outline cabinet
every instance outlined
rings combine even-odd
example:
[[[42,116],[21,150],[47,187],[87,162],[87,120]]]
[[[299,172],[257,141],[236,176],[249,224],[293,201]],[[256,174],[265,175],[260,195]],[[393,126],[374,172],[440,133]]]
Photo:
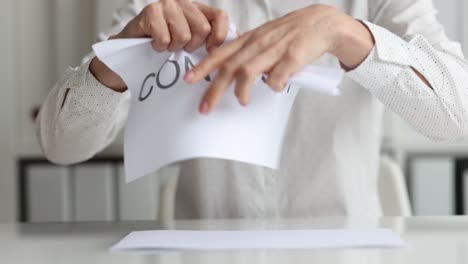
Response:
[[[33,222],[108,221],[139,220],[157,220],[159,216],[160,190],[162,180],[177,177],[177,171],[173,168],[164,169],[157,174],[151,175],[130,183],[125,183],[122,160],[117,157],[95,159],[80,165],[66,167],[53,165],[42,159],[22,159],[19,164],[20,172],[19,178],[21,210],[21,221]]]
[[[119,209],[118,216],[120,220],[149,220],[156,219],[159,211],[160,191],[160,180],[157,176],[145,177],[134,182],[129,183],[125,183],[124,170],[124,166],[119,165],[117,169],[118,177],[118,202],[120,206]]]
[[[451,215],[455,213],[454,208],[454,180],[453,173],[454,175],[455,161],[450,157],[435,156],[431,157],[422,157],[412,160],[410,165],[411,179],[410,186],[414,214],[419,215]]]
[[[72,208],[71,199],[71,178],[66,167],[36,165],[25,169],[28,176],[26,184],[27,204],[26,202],[24,210],[27,210],[28,220],[32,222],[68,222],[72,220],[71,210]]]
[[[74,219],[78,221],[110,221],[118,219],[118,199],[119,194],[116,190],[117,186],[116,167],[109,163],[104,162],[100,164],[95,164],[76,166],[71,172],[70,178],[73,181],[72,188],[68,190],[72,195],[71,199],[74,203]]]

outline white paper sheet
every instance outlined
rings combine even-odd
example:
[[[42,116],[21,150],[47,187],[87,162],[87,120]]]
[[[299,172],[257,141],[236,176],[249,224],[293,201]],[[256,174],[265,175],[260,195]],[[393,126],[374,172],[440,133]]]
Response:
[[[403,247],[407,244],[395,233],[388,229],[374,229],[364,230],[344,229],[340,230],[279,230],[257,231],[175,231],[171,230],[161,231],[144,231],[132,232],[111,248],[112,251],[167,250],[244,250],[267,249],[313,249],[336,248],[360,248],[364,247],[379,248],[394,248]]]
[[[191,54],[182,51],[175,53],[158,53],[153,50],[149,39],[120,39],[99,43],[93,46],[95,53],[107,66],[120,75],[128,86],[131,94],[130,112],[126,128],[124,143],[124,154],[126,177],[127,182],[137,179],[172,163],[193,158],[206,157],[227,159],[250,163],[277,169],[279,163],[284,134],[293,103],[300,87],[334,96],[339,95],[338,85],[342,76],[342,70],[308,66],[291,78],[287,88],[283,93],[275,93],[259,78],[252,90],[251,102],[248,107],[241,107],[234,95],[232,86],[215,111],[208,116],[203,116],[198,113],[199,103],[204,92],[215,75],[212,74],[200,83],[195,85],[187,85],[183,80],[186,71],[206,56],[204,47]],[[232,28],[228,39],[234,39],[236,30]]]

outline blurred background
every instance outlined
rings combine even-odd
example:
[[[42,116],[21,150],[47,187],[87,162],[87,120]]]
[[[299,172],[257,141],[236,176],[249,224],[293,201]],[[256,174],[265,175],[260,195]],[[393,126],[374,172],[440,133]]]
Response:
[[[170,199],[175,183],[165,180],[177,172],[171,168],[157,174],[130,184],[124,184],[121,155],[122,141],[117,142],[94,160],[87,163],[70,167],[53,166],[44,160],[36,141],[33,117],[48,91],[69,65],[79,65],[83,56],[90,51],[91,44],[97,41],[98,33],[107,29],[112,22],[112,11],[124,4],[127,0],[3,0],[0,18],[0,92],[0,221],[27,221],[31,222],[64,221],[94,221],[149,220],[160,218],[171,214]],[[387,214],[442,215],[465,214],[468,210],[468,195],[464,195],[468,184],[464,180],[468,167],[468,141],[449,143],[438,143],[432,142],[419,135],[393,114],[387,113],[385,122],[382,152],[392,164],[382,173],[389,178],[382,181],[382,199],[398,209]],[[463,0],[434,0],[439,12],[439,18],[445,26],[449,37],[462,43],[464,50],[468,50],[468,15],[468,3]],[[409,200],[409,210],[405,208],[405,199]],[[390,190],[384,188],[393,184],[397,186]],[[398,200],[402,205],[391,204]]]

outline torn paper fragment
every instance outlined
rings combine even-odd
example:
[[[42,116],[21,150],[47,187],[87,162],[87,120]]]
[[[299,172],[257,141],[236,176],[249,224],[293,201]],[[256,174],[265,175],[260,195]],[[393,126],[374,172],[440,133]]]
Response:
[[[299,88],[302,88],[331,95],[339,95],[338,85],[343,74],[341,70],[308,66],[291,78],[285,90],[281,93],[273,92],[260,77],[252,88],[251,101],[248,107],[241,106],[234,95],[232,86],[213,113],[208,116],[199,115],[198,107],[202,97],[209,84],[215,77],[215,72],[208,76],[198,84],[188,85],[182,80],[185,73],[207,55],[204,47],[190,54],[183,51],[172,53],[158,53],[153,50],[150,39],[118,39],[99,43],[93,46],[94,51],[98,58],[123,79],[129,88],[131,96],[130,110],[125,132],[124,147],[124,158],[127,183],[176,162],[201,157],[225,159],[249,163],[272,168],[278,168],[284,136],[290,112]],[[232,40],[236,36],[235,30],[231,30],[228,39]]]

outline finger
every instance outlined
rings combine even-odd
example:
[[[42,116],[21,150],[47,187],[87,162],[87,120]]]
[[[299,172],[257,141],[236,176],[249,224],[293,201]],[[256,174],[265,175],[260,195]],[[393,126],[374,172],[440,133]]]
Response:
[[[324,53],[324,49],[320,44],[320,40],[311,43],[316,43],[318,44],[311,47],[306,48],[302,45],[290,45],[280,60],[278,64],[273,67],[268,76],[266,82],[273,90],[279,92],[283,91],[289,78],[303,68],[307,64],[317,59]],[[308,50],[308,57],[300,51]]]
[[[194,51],[202,46],[205,41],[210,33],[212,29],[210,23],[203,13],[193,4],[189,3],[182,6],[185,16],[189,25],[192,36],[191,40],[186,44],[185,49],[186,51],[190,52]]]
[[[255,57],[240,67],[235,77],[236,79],[236,84],[235,93],[241,105],[245,105],[249,104],[250,100],[250,94],[254,84],[258,77],[264,73],[269,72],[274,65],[281,59],[281,56],[288,45],[282,44],[278,46],[271,47],[259,55]]]
[[[191,34],[189,25],[185,17],[184,13],[182,9],[178,4],[173,1],[164,1],[165,5],[164,10],[165,11],[164,16],[167,22],[171,37],[171,41],[168,47],[168,51],[175,51],[183,48],[191,39]]]
[[[227,67],[223,67],[220,71],[220,75],[213,81],[203,97],[200,104],[200,113],[204,114],[208,114],[214,109],[228,89],[231,82],[232,82],[233,76],[234,71]]]
[[[146,7],[144,12],[142,12],[142,18],[137,22],[138,26],[142,31],[144,36],[148,36],[153,39],[152,44],[153,48],[157,51],[162,52],[166,50],[171,40],[171,38],[167,24],[163,16],[162,7],[160,4],[153,4]]]
[[[229,59],[229,63],[233,64],[234,68],[266,49],[273,44],[283,40],[287,40],[292,37],[287,36],[287,31],[283,28],[266,33],[254,39],[256,35],[254,31],[246,33],[238,39],[213,51],[186,75],[186,81],[190,83],[194,83],[198,82],[207,75],[217,69]],[[237,52],[239,53],[234,56],[232,55]]]
[[[244,46],[249,46],[249,49],[263,50],[273,43],[275,43],[281,40],[289,40],[295,35],[291,34],[288,35],[288,27],[278,27],[274,30],[268,30],[272,28],[272,23],[268,23],[263,26],[255,30],[246,33],[237,39],[213,51],[206,57],[195,67],[189,72],[187,74],[185,79],[189,83],[198,83],[202,78],[215,70],[236,52],[242,48],[243,52],[247,50]]]
[[[256,74],[252,72],[253,68],[242,66],[251,60],[265,49],[269,49],[267,45],[271,45],[268,38],[264,38],[253,42],[247,45],[232,56],[224,64],[221,70],[215,80],[210,86],[204,97],[205,102],[208,106],[208,111],[212,111],[219,102],[221,98],[225,93],[234,79],[234,75],[238,75],[242,81],[242,85],[246,85],[245,83],[253,82]],[[271,58],[262,58],[266,60],[271,60]],[[242,105],[245,101],[240,101]],[[205,105],[202,101],[201,106]]]
[[[222,45],[225,41],[227,37],[229,30],[229,18],[228,13],[220,9],[213,8],[204,4],[200,3],[194,3],[198,8],[206,17],[209,21],[211,25],[211,31],[206,41],[206,47],[209,52],[213,47],[217,47]]]
[[[238,53],[231,57],[226,61],[216,77],[214,82],[210,86],[204,97],[204,100],[209,107],[209,111],[213,110],[219,102],[221,98],[225,93],[234,79],[234,75],[237,74],[241,75],[241,78],[249,79],[252,77],[249,69],[240,66],[252,58],[259,52],[259,47],[255,45],[250,45],[248,49],[241,49]]]
[[[187,73],[185,77],[185,81],[189,83],[196,83],[212,72],[218,68],[229,58],[237,51],[242,48],[242,47],[247,40],[244,36],[228,44],[217,49],[204,58],[204,59]]]
[[[276,65],[273,67],[268,76],[266,82],[273,90],[279,92],[283,91],[289,78],[295,73],[302,69],[306,63],[302,61],[296,53],[288,50]]]

